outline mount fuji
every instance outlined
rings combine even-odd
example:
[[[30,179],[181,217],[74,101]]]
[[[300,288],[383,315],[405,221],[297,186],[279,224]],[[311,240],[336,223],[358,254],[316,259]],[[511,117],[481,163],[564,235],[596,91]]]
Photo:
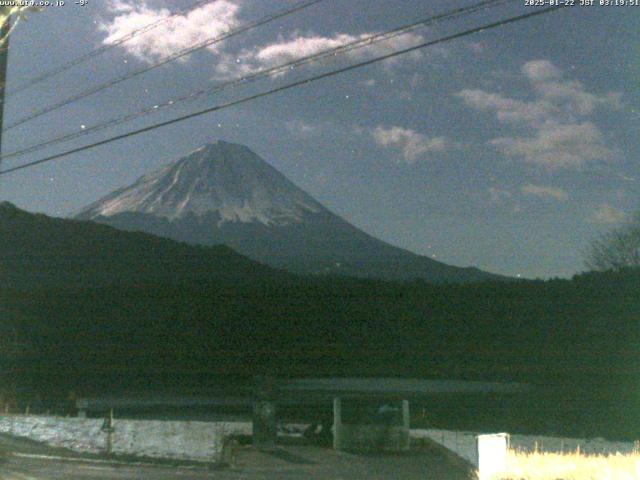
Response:
[[[470,282],[502,278],[473,267],[465,268],[451,266],[388,244],[367,234],[330,211],[248,148],[242,145],[218,141],[203,146],[161,169],[142,177],[131,185],[115,191],[78,212],[74,217],[79,220],[91,220],[129,231],[142,231],[192,244],[209,245],[224,244],[251,258],[272,266],[303,274],[333,274],[393,280],[423,279],[430,282]]]

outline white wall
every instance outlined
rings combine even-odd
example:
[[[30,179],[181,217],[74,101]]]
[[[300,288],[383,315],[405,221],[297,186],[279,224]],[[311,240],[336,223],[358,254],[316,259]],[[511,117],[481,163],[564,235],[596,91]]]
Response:
[[[214,422],[123,420],[115,419],[111,441],[111,453],[141,457],[218,462],[222,461],[223,449],[226,438],[234,434],[251,434],[251,422]],[[108,433],[102,430],[103,420],[59,417],[7,415],[0,417],[0,432],[41,442],[54,447],[62,447],[76,452],[107,453]]]
[[[527,435],[510,435],[510,447],[517,450],[530,451],[538,450],[544,452],[574,452],[579,448],[581,452],[588,454],[630,453],[634,451],[634,442],[620,442],[608,441],[602,438],[584,439]],[[482,433],[476,432],[453,431],[432,429],[425,430],[411,430],[411,438],[428,438],[445,447],[475,466],[479,465],[476,437]]]
[[[415,429],[410,432],[411,438],[427,438],[441,445],[473,465],[478,466],[476,439],[477,433],[461,431],[453,431],[433,429]]]
[[[37,416],[18,416],[9,415],[0,417],[0,432],[41,442],[51,446],[67,448],[74,451],[81,452],[97,453],[105,451],[107,435],[101,432],[102,420]]]

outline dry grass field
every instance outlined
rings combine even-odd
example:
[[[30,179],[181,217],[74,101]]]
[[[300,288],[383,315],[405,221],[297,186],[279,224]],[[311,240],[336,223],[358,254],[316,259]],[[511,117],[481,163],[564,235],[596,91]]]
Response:
[[[506,471],[493,477],[496,480],[640,480],[640,453],[628,454],[600,455],[586,455],[580,452],[566,453],[522,452],[511,450],[507,457],[507,467]]]

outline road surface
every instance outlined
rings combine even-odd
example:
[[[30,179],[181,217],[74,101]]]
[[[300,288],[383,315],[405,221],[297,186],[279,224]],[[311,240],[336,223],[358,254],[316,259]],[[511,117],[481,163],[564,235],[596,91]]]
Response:
[[[80,458],[61,455],[55,451],[46,452],[45,447],[16,448],[12,440],[0,437],[0,451],[4,451],[0,465],[0,480],[167,480],[171,479],[192,480],[214,479],[219,480],[403,480],[469,480],[469,470],[451,462],[437,451],[416,451],[401,455],[359,455],[337,452],[331,449],[309,446],[283,446],[271,452],[262,452],[245,445],[237,448],[233,465],[227,468],[219,468],[196,465],[175,466],[144,463],[118,462],[95,458]]]

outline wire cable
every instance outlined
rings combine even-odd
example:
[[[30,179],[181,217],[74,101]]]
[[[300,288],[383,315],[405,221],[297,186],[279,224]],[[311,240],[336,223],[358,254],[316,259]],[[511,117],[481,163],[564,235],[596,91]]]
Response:
[[[486,0],[467,7],[459,8],[405,25],[386,32],[378,33],[354,40],[341,45],[302,57],[225,82],[178,97],[169,100],[159,104],[155,104],[133,113],[122,116],[88,127],[84,127],[82,130],[62,135],[0,156],[0,161],[21,156],[38,151],[50,146],[62,143],[143,117],[204,95],[211,95],[233,87],[243,86],[262,78],[274,76],[297,67],[360,48],[365,48],[380,42],[388,40],[426,26],[492,7],[511,2],[516,0]]]
[[[428,47],[447,42],[467,36],[552,12],[565,8],[569,5],[563,5],[548,7],[487,24],[433,40],[354,64],[300,80],[262,92],[175,118],[86,145],[69,150],[21,165],[0,171],[0,176],[56,160],[77,153],[88,150],[119,140],[124,139],[210,113],[235,106],[301,86],[376,63]]]
[[[136,29],[108,44],[102,46],[67,62],[60,66],[47,71],[31,79],[21,82],[20,86],[9,90],[5,96],[7,98],[23,91],[46,80],[50,79],[74,67],[104,53],[160,26],[172,20],[179,15],[183,15],[203,5],[211,2],[213,0],[200,0],[168,16],[157,20],[138,29]]]
[[[232,37],[248,31],[273,21],[287,16],[314,5],[324,0],[308,0],[297,4],[291,8],[268,15],[260,19],[230,30],[219,36],[209,38],[200,42],[194,46],[181,50],[147,66],[103,83],[73,95],[59,102],[39,110],[8,125],[4,128],[5,132],[16,127],[75,102],[88,97],[113,86],[136,77],[157,68]]]

